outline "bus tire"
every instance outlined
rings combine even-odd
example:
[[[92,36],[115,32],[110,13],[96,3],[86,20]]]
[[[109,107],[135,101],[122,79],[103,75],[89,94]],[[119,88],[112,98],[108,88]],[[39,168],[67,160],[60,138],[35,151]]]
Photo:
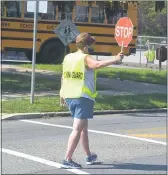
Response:
[[[40,56],[40,62],[43,63],[47,63],[58,64],[62,63],[64,57],[65,51],[65,46],[58,40],[52,40],[54,41],[50,41],[44,45],[45,46],[41,49]]]
[[[30,51],[25,51],[25,54],[29,61],[32,61],[32,50],[28,50]],[[39,63],[40,58],[39,57],[39,53],[36,53],[36,63]]]

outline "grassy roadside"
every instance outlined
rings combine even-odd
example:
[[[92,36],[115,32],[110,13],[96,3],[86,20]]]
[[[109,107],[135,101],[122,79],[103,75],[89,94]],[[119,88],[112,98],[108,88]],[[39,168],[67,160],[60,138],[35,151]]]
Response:
[[[2,92],[17,92],[30,91],[31,83],[31,76],[29,76],[18,74],[6,73],[2,73],[1,84],[2,88]],[[55,80],[51,80],[46,78],[47,77],[36,77],[35,82],[35,91],[46,91],[59,90],[60,88],[60,81],[57,80],[59,79],[55,77]]]
[[[134,95],[118,96],[120,95],[113,96],[99,95],[97,99],[96,98],[95,110],[118,110],[137,109],[144,109],[159,108],[163,108],[167,107],[167,98],[165,94],[143,94],[145,95],[139,94],[141,95]],[[35,98],[35,102],[34,104],[30,104],[30,100],[25,98],[21,99],[2,101],[2,113],[13,113],[44,112],[51,112],[68,111],[67,107],[60,107],[59,102],[59,97],[37,97]]]
[[[61,65],[47,64],[36,64],[36,69],[45,70],[51,71],[59,73],[63,72],[62,71],[62,65],[60,64]],[[16,66],[20,67],[27,68],[32,68],[32,64],[20,64]]]
[[[105,68],[98,70],[98,77],[114,78],[118,78],[121,80],[128,80],[142,82],[159,84],[166,85],[167,83],[167,72],[166,70],[158,71],[160,70],[144,69],[129,69],[117,68],[113,68],[107,67],[109,68]],[[51,71],[53,71],[57,73],[61,73],[62,71],[62,65],[57,65],[37,64],[36,67],[36,69],[46,70]],[[31,64],[24,64],[20,65],[17,65],[24,68],[31,68]]]
[[[2,92],[21,92],[30,91],[31,83],[31,76],[24,75],[18,74],[7,73],[3,72],[2,75],[1,82],[2,88]],[[50,79],[44,76],[36,76],[35,83],[35,91],[51,91],[60,90],[61,84],[61,78],[58,76],[53,76],[52,79]],[[99,83],[97,83],[97,90],[112,90],[112,87],[110,86],[106,87],[102,85]]]
[[[98,76],[101,77],[118,78],[121,80],[128,80],[142,82],[158,84],[166,85],[167,83],[167,71],[165,70],[161,71],[148,69],[131,69],[115,68],[111,68],[107,67],[109,68],[104,68],[98,71]]]

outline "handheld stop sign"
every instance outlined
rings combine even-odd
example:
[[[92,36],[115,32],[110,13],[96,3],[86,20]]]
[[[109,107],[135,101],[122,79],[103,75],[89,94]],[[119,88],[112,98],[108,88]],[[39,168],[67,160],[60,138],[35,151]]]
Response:
[[[129,19],[131,18],[125,17],[121,18],[120,18],[117,23],[115,27],[115,38],[119,46],[121,46],[121,51],[123,51],[123,47],[128,47],[128,46],[132,39],[133,33],[133,25],[131,20]]]

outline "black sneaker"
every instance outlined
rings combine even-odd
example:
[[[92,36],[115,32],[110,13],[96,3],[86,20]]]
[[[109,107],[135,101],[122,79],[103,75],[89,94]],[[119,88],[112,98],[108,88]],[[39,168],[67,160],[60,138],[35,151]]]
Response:
[[[95,154],[91,154],[91,156],[87,157],[86,158],[86,164],[88,165],[92,165],[97,159],[97,155]]]
[[[83,167],[79,164],[71,160],[64,160],[61,166],[61,168],[75,169],[79,169]]]

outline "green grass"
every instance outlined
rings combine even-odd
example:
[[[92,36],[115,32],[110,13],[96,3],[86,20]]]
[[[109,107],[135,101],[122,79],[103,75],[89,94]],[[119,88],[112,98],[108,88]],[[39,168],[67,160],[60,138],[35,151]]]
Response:
[[[30,91],[31,85],[31,76],[18,74],[6,73],[4,73],[3,71],[1,80],[2,88],[2,92],[21,92]],[[36,76],[35,81],[35,91],[47,91],[60,90],[61,84],[61,80],[60,76],[52,76],[52,79],[46,78],[48,77],[43,76],[39,75],[41,76]],[[97,84],[97,90],[109,90],[113,88],[109,86],[106,88],[105,86],[98,83]]]
[[[107,67],[109,68],[104,68],[99,70],[98,73],[98,77],[103,77],[116,78],[120,78],[120,80],[129,80],[133,81],[144,82],[158,84],[166,85],[167,83],[167,71],[165,70],[160,71],[156,70],[146,69],[131,69],[115,68],[111,68]]]
[[[61,73],[62,71],[62,65],[48,64],[36,64],[36,69],[45,70],[52,71],[57,73]],[[32,64],[21,64],[17,65],[17,66],[25,68],[32,68]]]
[[[95,110],[117,110],[138,109],[142,109],[159,108],[163,108],[167,107],[167,98],[165,94],[147,94],[143,95],[131,95],[121,96],[117,95],[115,96],[111,96],[99,95],[97,99],[96,98]],[[28,99],[18,99],[14,100],[2,101],[2,113],[16,113],[37,112],[53,112],[68,111],[67,107],[60,107],[59,102],[59,97],[57,96],[55,97],[35,97],[35,102],[34,104],[30,104],[30,100]]]
[[[166,94],[159,94],[155,93],[153,94],[146,94],[128,95],[118,95],[112,96],[100,95],[97,100],[96,109],[99,110],[104,109],[102,110],[107,110],[111,109],[115,110],[119,110],[138,109],[145,109],[158,108],[162,108],[167,107],[167,98]]]
[[[107,67],[109,68],[105,68],[98,70],[98,77],[111,78],[120,78],[120,80],[129,80],[134,81],[151,83],[158,84],[166,85],[167,83],[167,72],[166,70],[158,71],[160,70],[144,69],[135,69],[111,68]],[[53,71],[57,73],[61,73],[62,71],[62,65],[53,65],[37,64],[36,67],[36,69],[40,69],[44,70]],[[18,65],[25,68],[31,68],[32,65],[30,64],[24,64],[22,65]]]
[[[1,82],[2,88],[2,92],[17,92],[30,91],[31,85],[31,76],[22,75],[9,73],[2,73]],[[46,91],[59,90],[60,88],[60,79],[58,82],[58,78],[52,79],[52,80],[42,76],[40,77],[36,77],[35,80],[35,91]]]

